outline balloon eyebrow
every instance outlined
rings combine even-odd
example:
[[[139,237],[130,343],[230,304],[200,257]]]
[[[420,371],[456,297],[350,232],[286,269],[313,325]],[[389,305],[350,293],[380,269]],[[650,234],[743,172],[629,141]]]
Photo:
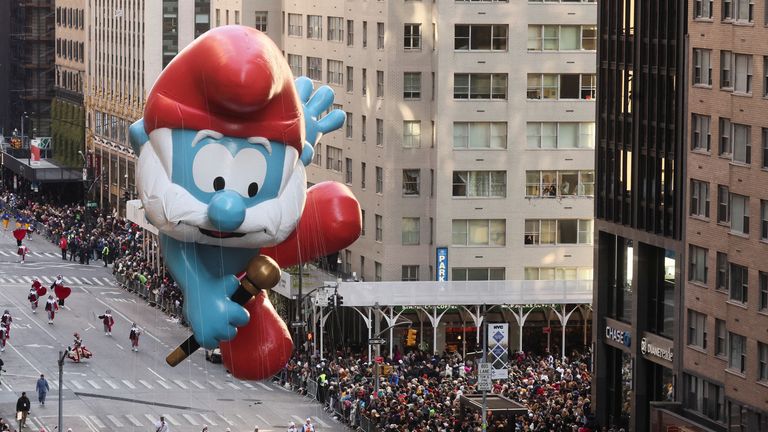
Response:
[[[210,137],[218,140],[224,137],[222,133],[211,130],[199,130],[192,141],[191,146],[194,148],[199,141],[205,138]]]
[[[263,137],[250,137],[246,140],[251,144],[255,144],[262,145],[267,151],[270,156],[272,152],[271,144],[268,139],[267,139]]]

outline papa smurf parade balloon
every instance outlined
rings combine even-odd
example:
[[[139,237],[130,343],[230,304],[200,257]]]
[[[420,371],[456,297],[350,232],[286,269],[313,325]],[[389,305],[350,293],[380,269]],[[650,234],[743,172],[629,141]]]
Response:
[[[243,307],[230,299],[240,284],[237,277],[256,254],[268,255],[283,268],[343,249],[356,240],[361,230],[360,206],[349,189],[337,182],[324,182],[307,189],[305,167],[313,158],[313,149],[322,134],[341,128],[346,116],[339,109],[320,117],[333,103],[334,93],[326,85],[315,91],[310,80],[303,77],[294,81],[289,67],[276,45],[262,32],[243,26],[226,26],[209,30],[180,52],[161,73],[148,96],[143,118],[130,127],[130,139],[137,156],[137,188],[148,220],[160,230],[161,248],[168,268],[184,293],[184,313],[192,328],[196,342],[209,349],[221,346],[224,364],[237,378],[264,379],[282,369],[292,350],[290,333],[262,291]]]

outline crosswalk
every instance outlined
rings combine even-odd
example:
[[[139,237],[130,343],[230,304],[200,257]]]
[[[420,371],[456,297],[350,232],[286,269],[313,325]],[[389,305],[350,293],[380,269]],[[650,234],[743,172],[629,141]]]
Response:
[[[107,286],[112,287],[117,286],[115,280],[107,277],[88,277],[80,276],[76,277],[68,276],[63,278],[65,286]],[[0,284],[31,284],[34,278],[30,276],[24,276],[2,275],[0,278]],[[49,276],[38,276],[41,282],[45,286],[49,286],[52,284],[54,279]]]
[[[61,255],[59,254],[48,252],[28,252],[27,255],[29,257],[42,257],[57,258],[61,259]],[[10,257],[18,257],[17,251],[8,251],[0,250],[0,255]]]
[[[161,389],[177,391],[181,390],[187,392],[225,390],[228,386],[233,389],[239,390],[261,392],[271,392],[275,391],[272,386],[259,382],[255,382],[256,386],[250,383],[236,379],[228,380],[222,380],[206,379],[202,376],[195,379],[153,379],[149,378],[136,380],[108,378],[104,377],[64,379],[64,388],[77,392],[87,392],[96,390],[115,391],[124,391],[130,393],[138,393],[161,390]],[[58,388],[58,382],[50,379],[49,384],[54,391]],[[12,390],[0,385],[0,393]]]

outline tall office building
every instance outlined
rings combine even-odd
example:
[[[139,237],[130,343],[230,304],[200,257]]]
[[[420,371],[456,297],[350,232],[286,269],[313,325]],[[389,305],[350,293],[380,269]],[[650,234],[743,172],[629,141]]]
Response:
[[[106,206],[118,213],[124,213],[126,200],[135,197],[135,156],[128,142],[127,128],[142,116],[145,101],[149,91],[160,72],[182,48],[209,28],[209,0],[165,0],[161,1],[91,0],[86,8],[87,39],[85,48],[86,60],[85,101],[87,122],[86,143],[95,178],[100,186],[96,192],[96,199],[102,207]]]
[[[53,158],[62,165],[79,168],[84,166],[84,159],[78,152],[84,152],[85,132],[85,111],[83,103],[83,87],[85,76],[85,8],[86,0],[57,0],[56,5],[55,50],[55,93],[51,108],[51,136],[53,140]]]
[[[11,128],[21,129],[22,118],[24,118],[24,137],[39,136],[50,136],[50,110],[54,84],[54,0],[26,0],[8,2],[9,15],[8,19],[10,42],[10,57],[3,61],[10,64],[8,87],[9,96],[9,112],[6,127],[6,135],[10,135]]]
[[[310,182],[333,180],[348,184],[359,200],[363,211],[363,236],[339,256],[342,273],[369,281],[549,279],[591,279],[595,92],[596,2],[416,1],[296,1],[268,2],[215,0],[211,2],[212,25],[250,24],[268,33],[281,47],[293,72],[335,89],[335,107],[348,113],[344,129],[322,138],[307,174]],[[435,270],[437,252],[446,258],[446,270]]]
[[[678,379],[683,392],[683,410],[687,416],[717,431],[768,431],[768,248],[768,172],[768,99],[768,9],[765,2],[742,0],[715,2],[693,0],[689,16],[688,135],[686,180],[688,203],[685,237],[688,266],[684,315],[685,328],[683,373]]]
[[[685,40],[687,20],[685,0],[599,1],[598,10],[598,134],[596,155],[596,232],[594,298],[595,319],[594,324],[595,357],[593,390],[596,413],[601,424],[619,424],[633,431],[649,431],[650,402],[674,400],[680,393],[681,338],[683,321],[680,314],[683,291],[683,251],[685,129],[686,59]]]

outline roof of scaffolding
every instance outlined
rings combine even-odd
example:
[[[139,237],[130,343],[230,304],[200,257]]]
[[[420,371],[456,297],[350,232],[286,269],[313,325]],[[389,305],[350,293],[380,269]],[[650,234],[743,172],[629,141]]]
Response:
[[[338,285],[338,293],[344,298],[344,306],[403,306],[407,307],[428,306],[495,305],[538,305],[561,304],[592,304],[592,280],[505,280],[503,281],[453,281],[441,282],[431,281],[409,282],[324,282],[328,288],[318,290],[313,298],[322,297]],[[290,298],[297,294],[296,287],[289,291],[290,283],[285,277],[282,283],[275,289],[281,294]],[[304,294],[315,288],[304,286]]]

